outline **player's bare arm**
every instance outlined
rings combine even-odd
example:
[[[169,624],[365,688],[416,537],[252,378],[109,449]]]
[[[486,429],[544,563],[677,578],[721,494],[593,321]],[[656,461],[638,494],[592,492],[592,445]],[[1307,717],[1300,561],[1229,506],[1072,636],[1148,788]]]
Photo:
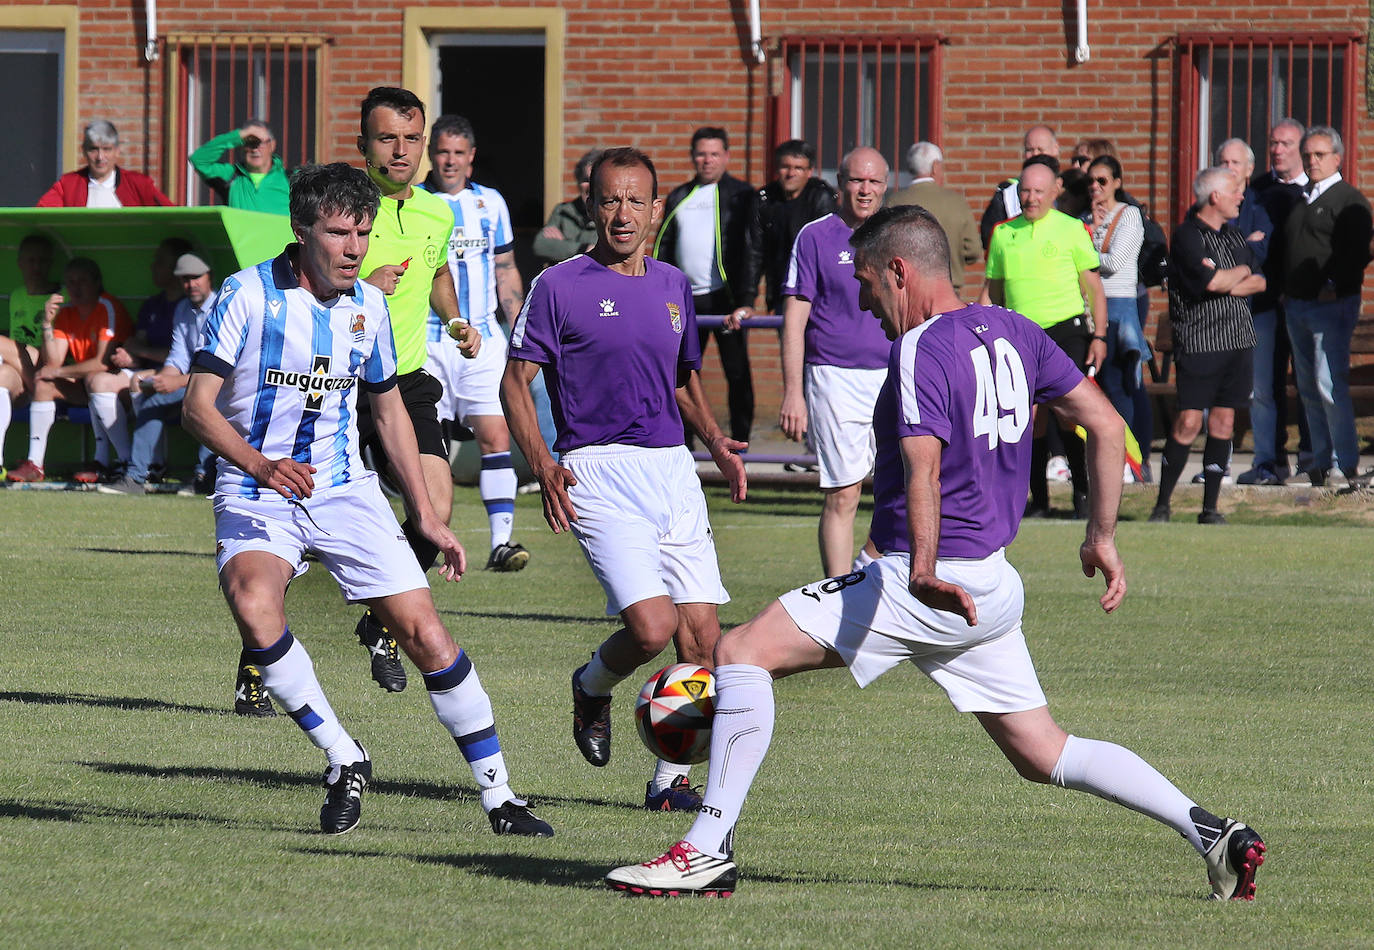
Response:
[[[1126,593],[1125,573],[1114,539],[1122,487],[1119,475],[1125,461],[1124,424],[1101,389],[1093,382],[1085,379],[1072,390],[1049,405],[1071,426],[1082,426],[1087,433],[1086,456],[1089,469],[1089,518],[1080,556],[1085,576],[1092,578],[1101,569],[1107,588],[1099,601],[1104,611],[1111,612],[1122,602]]]
[[[921,602],[932,608],[957,614],[971,627],[977,625],[977,611],[972,597],[959,586],[940,579],[935,573],[940,531],[940,465],[943,447],[936,436],[908,436],[900,440],[907,485],[907,512],[911,551],[909,591]]]
[[[445,560],[439,574],[447,580],[458,581],[466,571],[465,552],[455,537],[435,512],[430,502],[413,427],[399,390],[394,387],[383,392],[370,394],[373,415],[378,436],[404,496],[408,514],[423,536],[438,548]]]
[[[1100,370],[1106,359],[1106,341],[1096,337],[1105,335],[1108,323],[1105,289],[1099,272],[1093,268],[1079,272],[1080,289],[1084,298],[1088,303],[1094,326],[1094,339],[1090,342],[1085,367],[1092,367],[1094,371]]]
[[[263,486],[277,492],[288,500],[311,497],[315,467],[288,458],[269,459],[246,442],[218,410],[215,401],[222,387],[222,377],[200,369],[193,369],[183,404],[183,427],[204,446],[252,475]]]
[[[808,422],[803,383],[805,344],[804,337],[811,310],[810,301],[790,295],[785,298],[782,346],[783,393],[779,419],[780,425],[785,435],[794,441],[801,441],[806,434]]]
[[[516,265],[514,251],[507,251],[494,256],[493,262],[495,283],[500,308],[508,324],[514,321],[523,307],[524,293],[522,278]]]
[[[435,272],[430,295],[430,307],[438,314],[448,330],[449,335],[458,342],[459,351],[465,358],[474,358],[478,353],[482,343],[481,332],[471,325],[461,313],[451,272],[445,260]]]
[[[724,436],[715,419],[696,370],[680,373],[679,385],[675,391],[676,402],[683,417],[707,446],[714,462],[730,485],[732,502],[739,503],[745,499],[747,492],[747,477],[740,453],[749,445]]]
[[[576,477],[553,459],[539,431],[537,415],[529,387],[540,366],[527,360],[509,359],[502,379],[501,394],[511,436],[519,447],[540,485],[546,521],[555,534],[570,530],[570,522],[577,520],[577,516],[566,489],[578,483]]]
[[[1005,306],[1005,296],[1004,283],[1002,279],[994,279],[988,278],[985,282],[979,296],[978,303],[985,305]]]

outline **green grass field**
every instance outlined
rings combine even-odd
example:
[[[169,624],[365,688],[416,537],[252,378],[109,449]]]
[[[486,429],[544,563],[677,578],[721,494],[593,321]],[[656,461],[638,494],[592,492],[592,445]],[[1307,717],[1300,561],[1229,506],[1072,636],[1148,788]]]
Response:
[[[286,717],[248,721],[228,713],[238,642],[214,580],[211,509],[203,500],[0,491],[0,932],[13,947],[523,947],[1264,947],[1374,946],[1374,886],[1364,858],[1374,850],[1370,723],[1374,700],[1374,537],[1368,528],[1306,515],[1275,527],[1245,513],[1224,529],[1192,525],[1192,502],[1181,492],[1175,525],[1122,524],[1131,594],[1117,615],[1103,616],[1075,558],[1081,527],[1068,522],[1027,523],[1011,555],[1027,582],[1027,634],[1055,715],[1071,732],[1119,741],[1138,751],[1206,807],[1253,823],[1270,845],[1256,903],[1209,904],[1202,860],[1171,830],[1092,797],[1020,781],[977,727],[912,668],[898,669],[861,693],[842,670],[782,681],[776,737],[737,832],[740,890],[727,901],[627,899],[604,888],[600,877],[613,865],[655,857],[685,830],[691,818],[640,810],[649,763],[630,721],[636,680],[617,694],[614,760],[603,770],[585,765],[569,740],[568,674],[609,630],[600,593],[572,540],[547,533],[534,496],[520,499],[517,536],[534,554],[521,575],[474,574],[435,591],[440,610],[490,691],[515,785],[558,830],[552,841],[493,837],[460,756],[434,720],[417,675],[399,696],[375,688],[352,632],[357,615],[317,564],[291,588],[287,611],[345,725],[370,747],[377,771],[358,830],[337,840],[317,834],[322,758]],[[712,492],[713,524],[731,602],[721,619],[739,624],[780,591],[814,578],[816,495],[762,490],[739,508]],[[454,523],[479,564],[487,533],[475,490],[460,489]]]

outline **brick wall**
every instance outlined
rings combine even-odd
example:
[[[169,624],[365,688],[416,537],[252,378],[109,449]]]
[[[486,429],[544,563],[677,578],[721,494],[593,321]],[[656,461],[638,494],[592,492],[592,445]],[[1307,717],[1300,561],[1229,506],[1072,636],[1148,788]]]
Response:
[[[784,34],[944,34],[943,124],[936,134],[948,157],[948,181],[981,210],[996,182],[1018,166],[1020,134],[1028,124],[1043,120],[1058,129],[1066,152],[1080,136],[1106,136],[1118,143],[1126,173],[1126,187],[1161,214],[1172,206],[1171,160],[1175,149],[1174,55],[1169,39],[1180,32],[1314,31],[1364,32],[1364,12],[1348,2],[1307,3],[1297,24],[1290,8],[1246,1],[1215,9],[1175,0],[1125,0],[1089,7],[1090,62],[1070,66],[1074,26],[1064,18],[1073,5],[1032,0],[936,0],[915,6],[906,0],[766,0],[761,4],[766,47],[773,51]],[[574,159],[592,145],[634,143],[654,155],[666,187],[691,177],[686,140],[698,124],[724,125],[733,135],[732,172],[756,183],[768,178],[766,130],[769,95],[781,84],[781,65],[775,57],[760,67],[748,57],[747,5],[729,0],[700,0],[668,10],[653,0],[586,0],[566,3],[563,174]],[[370,86],[401,81],[403,6],[360,11],[354,0],[322,0],[306,5],[280,0],[221,0],[211,8],[198,0],[161,0],[158,12],[160,33],[209,31],[318,33],[330,37],[326,136],[320,160],[355,159],[356,103]],[[125,164],[163,180],[162,135],[164,63],[143,63],[143,6],[114,0],[79,0],[81,33],[80,117],[106,116],[122,130]],[[776,349],[760,332],[754,344],[761,419],[776,418]],[[1374,145],[1360,126],[1359,182],[1374,190]],[[1365,122],[1363,42],[1356,49],[1357,124]],[[715,404],[724,407],[724,393],[712,389]],[[558,5],[503,2],[502,7]]]

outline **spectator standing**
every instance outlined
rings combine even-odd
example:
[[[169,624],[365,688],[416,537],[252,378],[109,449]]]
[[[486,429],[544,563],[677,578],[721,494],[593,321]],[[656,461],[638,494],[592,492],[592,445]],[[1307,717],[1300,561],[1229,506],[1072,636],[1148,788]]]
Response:
[[[1312,442],[1313,462],[1309,474],[1312,485],[1323,485],[1335,467],[1351,481],[1359,477],[1359,446],[1349,385],[1351,339],[1359,314],[1363,273],[1370,260],[1371,212],[1369,201],[1340,175],[1344,146],[1339,132],[1328,126],[1311,126],[1301,138],[1300,152],[1308,178],[1304,202],[1294,207],[1284,226],[1286,321],[1292,345],[1296,383],[1302,396]]]
[[[216,136],[190,154],[189,160],[196,171],[226,204],[234,208],[284,215],[289,214],[289,181],[282,159],[276,153],[276,140],[270,127],[261,119],[249,118],[241,128]],[[236,161],[223,161],[225,152],[240,150]]]
[[[666,197],[662,221],[652,255],[683,270],[690,282],[697,314],[730,316],[737,308],[753,306],[756,287],[749,287],[744,235],[747,224],[751,187],[729,174],[729,139],[724,128],[702,126],[692,134],[690,153],[696,173],[694,179],[675,188]],[[698,329],[703,352],[709,336],[715,337],[728,389],[729,425],[732,439],[748,442],[754,414],[754,397],[747,348],[747,331],[720,327]]]
[[[993,231],[997,225],[1019,215],[1022,209],[1017,178],[1011,177],[999,183],[980,220],[980,235],[985,252],[989,248]],[[1023,138],[1023,162],[1037,156],[1052,158],[1054,162],[1053,169],[1058,174],[1060,147],[1054,131],[1048,125],[1039,124],[1028,129]]]
[[[785,436],[798,442],[807,437],[817,452],[824,502],[817,529],[822,569],[831,577],[848,573],[854,560],[853,529],[864,478],[871,472],[874,460],[873,409],[883,380],[890,344],[876,321],[861,308],[850,239],[855,229],[880,210],[889,170],[879,151],[861,146],[842,158],[838,172],[839,210],[804,226],[796,239],[786,282],[782,350],[783,390],[779,422]]]
[[[1285,223],[1293,208],[1304,201],[1303,189],[1308,181],[1298,148],[1306,127],[1294,118],[1282,118],[1270,129],[1267,147],[1269,170],[1251,180],[1256,204],[1263,207],[1273,226],[1263,270],[1267,286],[1251,300],[1257,342],[1254,357],[1255,376],[1250,407],[1254,449],[1254,467],[1237,478],[1241,484],[1282,484],[1292,473],[1287,447],[1288,413],[1287,381],[1292,352],[1286,323],[1284,295]],[[1299,429],[1297,471],[1305,473],[1311,463],[1311,444],[1305,411],[1299,395],[1297,418]]]
[[[546,224],[534,238],[532,246],[533,254],[546,265],[557,263],[589,250],[595,245],[596,237],[595,225],[587,206],[591,169],[601,154],[601,149],[591,149],[581,156],[573,168],[573,175],[578,187],[578,196],[555,206]]]
[[[989,250],[985,285],[980,300],[1020,312],[1041,326],[1078,366],[1099,370],[1106,354],[1107,301],[1099,273],[1100,259],[1083,222],[1055,210],[1053,204],[1058,194],[1057,161],[1044,154],[1027,159],[1017,187],[1021,213],[995,229]],[[1037,412],[1033,441],[1028,517],[1045,517],[1050,513],[1046,467],[1049,460],[1047,437],[1050,414]],[[1072,480],[1074,516],[1087,517],[1087,473],[1083,442],[1056,419]],[[1090,312],[1085,310],[1085,300],[1090,301]]]
[[[947,237],[949,245],[952,282],[957,294],[962,291],[965,267],[977,264],[982,258],[980,238],[971,207],[960,193],[944,185],[945,160],[942,151],[933,143],[922,141],[912,145],[906,153],[906,166],[914,181],[910,185],[889,195],[885,204],[891,206],[918,205],[927,209],[939,222]]]
[[[119,138],[115,126],[106,120],[95,120],[84,128],[82,150],[87,162],[86,166],[61,176],[37,202],[37,207],[77,207],[110,208],[142,206],[170,206],[174,203],[159,190],[148,175],[119,167]]]
[[[1159,494],[1149,521],[1169,521],[1171,495],[1185,466],[1191,445],[1202,429],[1203,411],[1209,409],[1203,455],[1204,495],[1199,524],[1225,524],[1225,517],[1216,509],[1222,478],[1229,462],[1235,410],[1248,404],[1253,377],[1252,361],[1255,333],[1246,298],[1264,288],[1265,280],[1254,261],[1254,252],[1244,233],[1229,222],[1239,216],[1245,181],[1228,168],[1214,167],[1199,172],[1194,183],[1196,202],[1171,239],[1168,283],[1177,383],[1177,416],[1165,447]]]

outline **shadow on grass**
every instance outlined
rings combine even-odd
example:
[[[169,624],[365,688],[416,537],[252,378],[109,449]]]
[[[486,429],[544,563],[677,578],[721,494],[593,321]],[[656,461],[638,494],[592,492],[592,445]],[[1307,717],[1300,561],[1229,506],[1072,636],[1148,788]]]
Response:
[[[505,853],[439,854],[398,854],[350,849],[300,848],[300,853],[322,856],[358,858],[405,858],[419,864],[439,865],[519,882],[586,889],[605,889],[603,877],[612,867],[606,863]],[[900,887],[920,891],[940,892],[944,891],[986,893],[1052,893],[1059,889],[1052,887],[1032,887],[950,881],[932,881],[835,875],[793,874],[750,874],[746,868],[742,883],[814,886]]]
[[[81,824],[92,822],[114,821],[124,824],[157,826],[175,822],[185,822],[219,826],[234,826],[240,823],[236,819],[221,815],[160,809],[155,810],[126,808],[83,802],[31,802],[9,799],[0,799],[0,818],[16,818],[40,821],[56,821]],[[299,826],[286,824],[263,824],[255,820],[253,824],[254,829],[287,832],[300,831]]]
[[[167,556],[175,556],[205,559],[213,559],[215,556],[214,552],[196,551],[151,550],[124,548],[87,547],[78,549],[79,550],[92,553],[106,553],[122,555]]]
[[[82,761],[75,764],[101,773],[157,779],[181,779],[252,785],[265,788],[298,787],[323,787],[322,772],[304,773],[270,769],[232,769],[200,766],[165,767],[139,763]],[[473,788],[427,781],[377,779],[368,784],[368,794],[396,795],[441,801],[472,802],[479,798]],[[598,798],[536,795],[529,798],[536,804],[565,805],[583,805],[591,807],[640,810],[642,805],[628,801],[614,801]]]
[[[0,692],[0,702],[14,702],[44,705],[77,705],[128,710],[186,712],[224,716],[232,714],[229,709],[173,703],[140,697],[119,697],[88,694],[69,694],[21,691]]]
[[[618,618],[603,615],[579,616],[548,613],[520,612],[493,610],[477,610],[443,609],[438,612],[444,616],[482,618],[508,620],[597,626],[609,628],[619,624]]]

